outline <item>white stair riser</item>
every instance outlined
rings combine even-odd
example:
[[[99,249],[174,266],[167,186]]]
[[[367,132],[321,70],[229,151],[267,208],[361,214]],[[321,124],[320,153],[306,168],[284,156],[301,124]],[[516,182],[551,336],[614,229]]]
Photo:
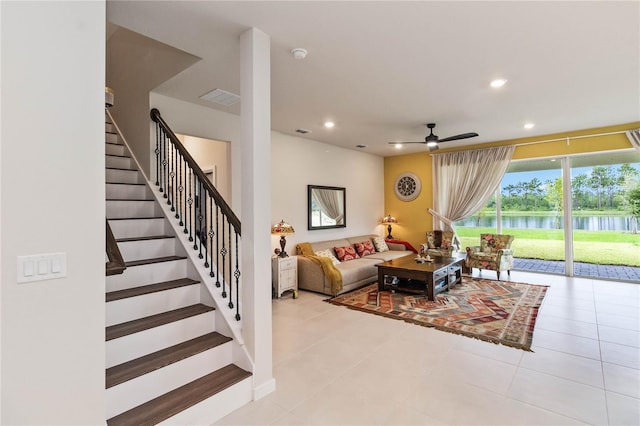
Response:
[[[116,128],[115,127],[112,123],[106,122],[105,123],[105,132],[115,133],[116,132]]]
[[[153,258],[172,256],[176,254],[176,243],[175,238],[163,238],[159,239],[119,242],[118,246],[125,262]]]
[[[144,177],[135,170],[126,170],[110,169],[106,169],[106,173],[105,178],[106,182],[121,183],[144,183]]]
[[[151,198],[151,192],[146,185],[121,184],[107,183],[106,186],[106,199],[140,199]]]
[[[139,377],[107,389],[107,418],[110,418],[170,391],[186,384],[227,365],[232,363],[232,348],[230,342],[208,350]]]
[[[187,276],[187,259],[177,260],[137,266],[127,267],[122,274],[106,276],[106,291],[108,292],[121,290],[139,286],[183,278]]]
[[[165,219],[161,218],[155,219],[142,219],[120,220],[111,220],[109,223],[115,238],[131,238],[151,236],[162,235],[166,235],[167,233],[165,226]]]
[[[118,300],[106,303],[106,326],[110,326],[184,307],[196,304],[200,302],[200,283],[191,285]]]
[[[212,424],[236,410],[247,404],[253,400],[253,380],[251,376],[242,381],[179,413],[162,422],[157,425],[172,425],[176,426]]]
[[[215,331],[215,311],[205,313],[140,332],[129,335],[116,339],[106,341],[106,367],[108,368],[140,357],[211,332]]]
[[[123,157],[108,155],[106,155],[105,166],[111,168],[119,168],[128,169],[133,168],[133,163],[130,157]]]
[[[117,134],[109,133],[105,133],[105,142],[112,143],[119,143],[119,137]],[[115,128],[111,130],[114,132],[115,132]]]
[[[119,144],[107,143],[106,146],[105,150],[105,154],[109,155],[128,156],[128,151],[125,145]]]
[[[161,211],[154,201],[136,201],[106,200],[106,212],[107,218],[120,218],[153,217],[161,215]]]

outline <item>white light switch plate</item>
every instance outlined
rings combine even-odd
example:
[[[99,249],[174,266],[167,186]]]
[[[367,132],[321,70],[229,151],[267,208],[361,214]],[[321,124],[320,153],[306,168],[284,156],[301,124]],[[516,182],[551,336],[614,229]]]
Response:
[[[17,279],[18,283],[22,283],[36,281],[47,280],[65,277],[67,272],[67,264],[66,253],[51,253],[44,254],[21,256],[17,256]]]

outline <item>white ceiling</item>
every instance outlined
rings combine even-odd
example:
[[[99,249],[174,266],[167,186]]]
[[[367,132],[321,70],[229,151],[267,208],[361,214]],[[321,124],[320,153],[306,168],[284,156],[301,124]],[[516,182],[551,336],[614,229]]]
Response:
[[[437,122],[436,134],[443,138],[464,132],[478,132],[480,137],[442,144],[445,148],[640,121],[640,1],[539,2],[328,1],[234,2],[210,1],[107,1],[108,21],[203,58],[199,62],[157,88],[158,93],[237,114],[240,106],[219,107],[198,98],[215,87],[239,94],[239,35],[254,26],[271,37],[272,129],[294,136],[297,128],[311,129],[312,133],[302,137],[354,149],[358,143],[369,146],[363,151],[386,156],[427,150],[425,145],[409,145],[398,151],[388,141],[422,141],[428,133],[424,123]],[[307,59],[295,60],[289,51],[299,46],[308,50]],[[509,80],[501,90],[490,89],[489,81],[498,77]],[[329,119],[337,123],[334,129],[324,129],[322,123]],[[524,122],[537,123],[533,130],[523,130]]]

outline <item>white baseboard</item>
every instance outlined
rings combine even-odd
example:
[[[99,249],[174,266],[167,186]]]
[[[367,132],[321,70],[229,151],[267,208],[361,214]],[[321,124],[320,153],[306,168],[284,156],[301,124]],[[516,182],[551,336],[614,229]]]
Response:
[[[254,387],[254,397],[253,395],[254,400],[258,400],[268,395],[276,390],[276,380],[273,378],[266,382],[260,385],[261,386]]]

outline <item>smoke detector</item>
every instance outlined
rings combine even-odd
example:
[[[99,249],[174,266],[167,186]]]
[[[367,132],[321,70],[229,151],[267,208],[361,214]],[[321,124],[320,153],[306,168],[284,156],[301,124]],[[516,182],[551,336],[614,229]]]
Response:
[[[302,48],[294,48],[291,52],[295,59],[304,59],[308,53],[306,49]]]

